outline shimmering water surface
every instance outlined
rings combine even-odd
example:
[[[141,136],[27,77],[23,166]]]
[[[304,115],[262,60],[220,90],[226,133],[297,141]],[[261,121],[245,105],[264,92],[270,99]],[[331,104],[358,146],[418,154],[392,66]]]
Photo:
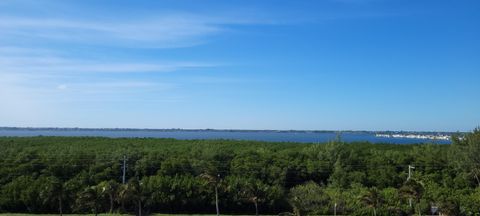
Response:
[[[281,131],[228,131],[206,130],[193,131],[177,130],[108,130],[104,129],[78,130],[39,129],[32,130],[30,129],[0,129],[0,136],[14,136],[18,137],[39,136],[91,136],[110,137],[114,138],[121,137],[134,137],[171,138],[188,140],[191,139],[222,139],[245,140],[267,141],[278,142],[301,142],[306,143],[325,142],[333,140],[340,134],[342,140],[347,142],[364,141],[375,143],[409,144],[418,143],[426,143],[449,144],[449,140],[434,140],[422,139],[400,138],[376,137],[374,132],[299,132]]]

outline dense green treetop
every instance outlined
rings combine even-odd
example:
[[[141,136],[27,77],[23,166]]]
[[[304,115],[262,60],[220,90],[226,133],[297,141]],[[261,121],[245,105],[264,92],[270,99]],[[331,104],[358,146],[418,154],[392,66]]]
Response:
[[[480,156],[480,131],[476,130],[461,138],[454,138],[452,145],[419,144],[409,145],[358,143],[345,143],[338,140],[323,144],[287,143],[223,140],[186,140],[142,138],[62,137],[0,137],[0,212],[54,213],[58,212],[71,213],[126,212],[146,215],[151,212],[176,213],[215,213],[215,195],[222,213],[255,214],[290,212],[296,214],[314,214],[395,215],[422,213],[430,213],[432,207],[437,207],[443,214],[458,215],[471,215],[480,213]],[[408,181],[408,165],[415,166]],[[124,156],[125,160],[125,183],[122,182]]]

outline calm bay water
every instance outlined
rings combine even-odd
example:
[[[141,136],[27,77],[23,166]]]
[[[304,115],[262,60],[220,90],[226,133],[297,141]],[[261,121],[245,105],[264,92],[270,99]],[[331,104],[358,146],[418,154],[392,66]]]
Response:
[[[259,131],[217,131],[213,130],[195,131],[173,130],[94,130],[66,130],[44,129],[0,129],[0,136],[30,137],[31,136],[95,136],[116,138],[123,137],[134,137],[169,138],[182,139],[186,140],[193,139],[222,139],[245,140],[267,141],[278,142],[300,142],[304,143],[327,142],[335,139],[338,133],[336,132],[313,132]],[[426,143],[449,144],[449,140],[438,140],[399,138],[376,137],[374,133],[364,132],[341,132],[341,139],[347,142],[366,141],[374,143],[412,144],[417,143]]]

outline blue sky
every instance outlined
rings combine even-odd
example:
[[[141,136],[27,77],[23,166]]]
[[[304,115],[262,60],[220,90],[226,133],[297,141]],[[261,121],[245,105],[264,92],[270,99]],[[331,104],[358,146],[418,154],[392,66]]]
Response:
[[[1,0],[0,6],[0,126],[76,127],[264,129],[469,131],[480,124],[480,27],[480,2],[475,0],[322,0],[300,1],[265,0],[211,1],[181,0],[158,1],[86,0],[70,1],[26,0]]]

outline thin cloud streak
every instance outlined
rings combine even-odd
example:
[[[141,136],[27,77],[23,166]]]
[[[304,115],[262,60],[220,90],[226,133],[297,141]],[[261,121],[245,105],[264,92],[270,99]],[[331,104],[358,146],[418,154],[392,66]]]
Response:
[[[19,59],[5,58],[0,58],[0,69],[5,72],[30,74],[41,73],[44,75],[47,73],[57,73],[61,74],[82,73],[129,73],[152,72],[170,72],[190,68],[216,67],[215,64],[188,62],[156,63],[126,63],[112,62],[104,63],[100,62],[78,61],[56,61],[56,59],[41,59],[23,58]]]
[[[167,52],[162,48],[184,48],[196,46],[214,40],[216,35],[225,34],[235,30],[235,25],[273,24],[265,20],[255,19],[255,16],[243,16],[232,14],[195,14],[174,12],[157,15],[148,14],[144,17],[132,16],[128,20],[110,19],[93,19],[76,16],[35,16],[20,14],[0,15],[0,97],[7,105],[0,107],[0,118],[8,122],[19,122],[31,125],[35,122],[47,122],[53,119],[63,119],[56,114],[85,113],[85,109],[97,110],[115,110],[138,104],[148,105],[145,109],[162,109],[164,103],[178,103],[191,99],[185,89],[189,89],[192,82],[198,82],[204,85],[212,83],[233,82],[227,78],[199,78],[205,74],[197,73],[193,81],[184,78],[201,69],[224,66],[224,63],[197,61],[175,56],[165,59],[158,57],[145,59],[142,52]],[[182,77],[163,73],[188,72]]]
[[[203,43],[206,37],[226,31],[228,25],[242,25],[260,23],[253,19],[249,19],[233,17],[227,17],[203,16],[184,13],[177,13],[175,14],[168,14],[153,18],[138,18],[132,21],[116,20],[118,21],[86,20],[75,20],[64,18],[24,17],[15,17],[9,16],[0,17],[0,39],[8,41],[16,38],[33,39],[45,41],[63,42],[81,44],[108,45],[123,47],[168,48],[194,46]]]
[[[78,83],[66,83],[58,85],[56,89],[62,91],[76,92],[91,93],[112,93],[117,94],[120,92],[135,92],[142,91],[140,92],[150,91],[154,91],[156,92],[168,90],[174,88],[175,86],[174,84],[164,83],[151,82],[141,81],[111,81],[109,82],[100,82]]]
[[[214,66],[210,64],[190,62],[152,63],[143,63],[112,61],[107,62],[101,61],[86,60],[79,58],[69,58],[52,55],[49,50],[39,50],[10,47],[6,49],[0,49],[0,53],[7,54],[0,56],[0,95],[3,100],[8,101],[10,108],[28,103],[35,103],[31,106],[46,106],[56,100],[60,102],[68,99],[72,101],[81,99],[85,101],[91,100],[103,100],[107,101],[111,98],[121,98],[128,95],[152,95],[144,100],[156,99],[155,94],[166,92],[175,88],[177,84],[171,83],[166,83],[160,80],[148,80],[130,75],[125,78],[115,75],[121,73],[126,74],[144,72],[152,73],[161,72],[170,72],[189,68]],[[98,77],[98,73],[108,73],[104,78]]]

